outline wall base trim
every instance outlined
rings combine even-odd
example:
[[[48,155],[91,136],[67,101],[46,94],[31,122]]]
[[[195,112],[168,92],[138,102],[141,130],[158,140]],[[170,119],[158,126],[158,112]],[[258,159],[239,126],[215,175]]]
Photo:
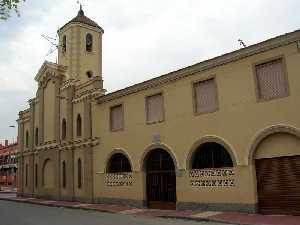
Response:
[[[251,204],[231,203],[205,203],[187,202],[177,202],[176,207],[177,210],[194,210],[213,211],[228,211],[237,212],[252,213],[256,213],[257,211],[257,204]]]
[[[107,198],[99,197],[94,199],[94,203],[105,204],[112,204],[128,206],[138,208],[146,208],[147,205],[145,200],[138,200],[130,199],[112,198]]]

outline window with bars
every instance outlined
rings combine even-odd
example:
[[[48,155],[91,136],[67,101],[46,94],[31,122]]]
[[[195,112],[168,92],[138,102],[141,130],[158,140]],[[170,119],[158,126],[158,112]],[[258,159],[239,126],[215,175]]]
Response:
[[[123,107],[122,103],[121,105],[114,106],[110,108],[110,127],[111,131],[118,131],[123,129],[124,123]]]
[[[193,84],[194,92],[194,105],[195,109],[194,110],[196,114],[207,113],[216,111],[218,108],[218,103],[217,88],[216,83],[214,78],[213,78],[206,80],[197,82]]]
[[[146,97],[146,117],[147,123],[151,123],[162,122],[164,119],[164,112],[163,97],[162,93],[161,93]]]
[[[221,145],[217,143],[212,142],[208,142],[199,146],[198,148],[195,152],[192,159],[192,169],[197,169],[214,168],[233,167],[233,163],[230,155],[225,148]]]
[[[120,153],[115,153],[110,159],[108,163],[107,173],[117,173],[132,172],[131,166],[129,161],[127,157],[124,154]]]
[[[258,98],[262,100],[267,100],[284,97],[288,95],[288,84],[284,69],[283,62],[282,58],[274,60],[261,64],[255,66],[255,73],[257,82]]]

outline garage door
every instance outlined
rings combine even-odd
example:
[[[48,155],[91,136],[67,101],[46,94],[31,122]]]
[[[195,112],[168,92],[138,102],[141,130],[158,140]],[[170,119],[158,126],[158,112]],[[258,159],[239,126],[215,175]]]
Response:
[[[266,159],[257,159],[256,162],[257,183],[258,197],[258,202],[259,212],[263,214],[285,214],[300,215],[300,156],[289,156],[287,157],[282,157]]]

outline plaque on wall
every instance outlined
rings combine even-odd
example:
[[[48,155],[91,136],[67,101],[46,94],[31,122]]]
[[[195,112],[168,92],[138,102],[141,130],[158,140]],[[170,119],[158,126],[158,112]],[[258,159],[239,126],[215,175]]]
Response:
[[[161,142],[161,138],[160,134],[154,134],[152,137],[152,142],[155,143],[160,143]]]

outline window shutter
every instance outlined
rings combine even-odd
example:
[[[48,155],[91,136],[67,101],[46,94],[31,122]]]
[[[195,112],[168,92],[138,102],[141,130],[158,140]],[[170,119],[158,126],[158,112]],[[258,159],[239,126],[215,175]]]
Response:
[[[195,107],[196,113],[204,113],[216,111],[218,106],[217,91],[215,81],[214,79],[210,79],[208,80],[202,81],[195,83],[194,87],[195,95]]]
[[[123,112],[122,105],[117,105],[119,106],[115,106],[111,108],[111,130],[119,130],[123,128]]]
[[[147,122],[159,122],[164,120],[163,100],[162,94],[155,94],[157,95],[150,96],[146,98],[146,104],[147,110],[146,108],[147,114]]]
[[[283,97],[288,95],[287,86],[287,81],[284,74],[282,59],[278,59],[270,62],[259,65],[256,66],[257,85],[258,85],[259,98],[262,99],[266,100],[276,98]]]

